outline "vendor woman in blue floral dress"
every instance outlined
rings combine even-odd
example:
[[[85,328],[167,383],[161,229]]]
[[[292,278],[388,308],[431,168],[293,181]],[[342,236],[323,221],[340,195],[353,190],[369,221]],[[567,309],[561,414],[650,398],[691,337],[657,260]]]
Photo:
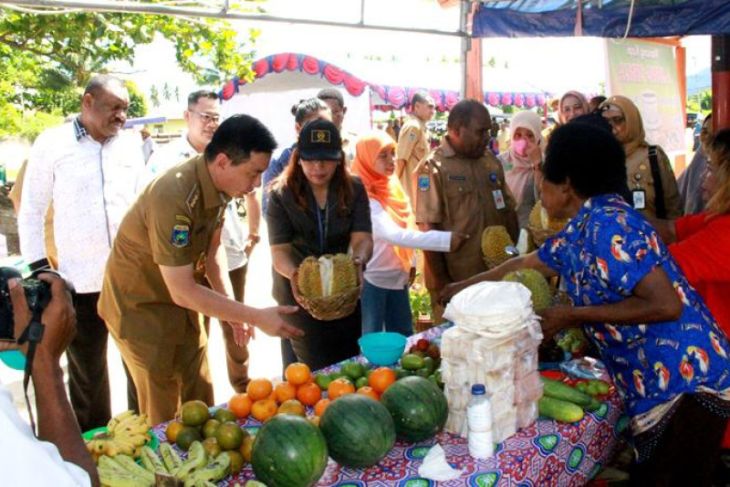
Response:
[[[547,276],[561,275],[574,306],[556,306],[541,312],[543,330],[547,339],[563,328],[582,325],[587,335],[596,345],[623,399],[629,416],[636,456],[631,475],[633,485],[710,485],[730,407],[730,345],[696,291],[689,284],[648,221],[618,195],[626,190],[625,156],[620,145],[607,130],[576,122],[556,129],[550,139],[543,168],[542,203],[551,218],[572,218],[563,230],[549,239],[536,252],[511,260],[496,268],[445,288],[441,298],[446,300],[465,287],[484,280],[498,280],[509,271],[526,267],[537,269]]]

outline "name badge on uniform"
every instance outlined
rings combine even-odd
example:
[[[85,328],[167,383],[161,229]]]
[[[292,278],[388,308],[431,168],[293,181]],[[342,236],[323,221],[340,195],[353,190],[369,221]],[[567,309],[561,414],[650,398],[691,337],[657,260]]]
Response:
[[[183,248],[190,244],[190,227],[186,225],[177,224],[173,226],[171,241],[172,245],[177,248]]]
[[[430,179],[429,175],[422,174],[424,175],[419,175],[417,180],[418,184],[418,190],[424,192],[429,190],[430,188]]]
[[[632,193],[633,203],[633,207],[638,210],[642,210],[646,208],[646,194],[644,190],[633,190]]]
[[[495,190],[493,190],[492,193],[496,209],[500,210],[506,208],[506,205],[502,191],[499,189]]]

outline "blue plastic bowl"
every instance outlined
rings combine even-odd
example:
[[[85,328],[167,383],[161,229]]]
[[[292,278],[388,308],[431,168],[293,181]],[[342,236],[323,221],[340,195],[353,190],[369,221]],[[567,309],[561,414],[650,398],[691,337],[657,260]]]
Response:
[[[358,340],[362,354],[372,363],[381,366],[393,365],[399,360],[405,349],[407,338],[402,334],[391,332],[377,332],[364,335]]]

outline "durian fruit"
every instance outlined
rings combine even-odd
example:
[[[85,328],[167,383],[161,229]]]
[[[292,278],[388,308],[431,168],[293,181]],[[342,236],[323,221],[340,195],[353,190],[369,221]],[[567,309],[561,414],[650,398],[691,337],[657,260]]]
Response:
[[[568,221],[568,219],[551,219],[539,200],[538,200],[529,215],[529,226],[541,230],[548,232],[551,235],[561,231],[562,229]]]
[[[310,256],[303,260],[298,269],[297,284],[299,289],[299,293],[304,296],[311,299],[318,298],[323,296],[323,289],[319,263],[316,257]]]
[[[312,256],[308,257],[300,264],[297,282],[300,294],[310,299],[333,296],[357,287],[357,269],[350,256],[343,254],[326,255],[316,258]]]
[[[342,293],[358,286],[357,278],[358,280],[357,269],[351,257],[346,254],[336,254],[331,258],[333,270],[333,278],[331,281],[331,295]]]
[[[520,269],[509,273],[504,276],[502,281],[518,282],[522,284],[530,290],[534,310],[539,311],[552,305],[553,291],[546,279],[539,271],[532,269]]]
[[[483,230],[481,241],[481,247],[485,263],[488,268],[496,267],[507,260],[511,257],[504,249],[509,246],[515,246],[505,226],[489,226]]]

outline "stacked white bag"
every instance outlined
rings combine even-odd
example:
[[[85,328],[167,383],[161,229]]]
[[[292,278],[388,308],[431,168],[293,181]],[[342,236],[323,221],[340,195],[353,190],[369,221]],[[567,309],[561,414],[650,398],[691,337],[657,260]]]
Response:
[[[470,395],[471,385],[480,383],[485,385],[490,398],[492,413],[492,434],[495,442],[501,442],[515,433],[517,429],[529,426],[538,418],[537,402],[542,395],[542,385],[538,371],[538,347],[542,338],[539,322],[533,311],[529,290],[521,284],[512,282],[483,282],[467,288],[453,297],[445,310],[444,317],[453,322],[455,326],[444,332],[441,340],[442,377],[449,406],[449,416],[445,427],[448,432],[466,436],[466,410]]]

